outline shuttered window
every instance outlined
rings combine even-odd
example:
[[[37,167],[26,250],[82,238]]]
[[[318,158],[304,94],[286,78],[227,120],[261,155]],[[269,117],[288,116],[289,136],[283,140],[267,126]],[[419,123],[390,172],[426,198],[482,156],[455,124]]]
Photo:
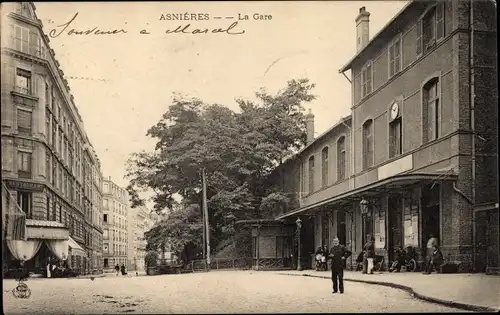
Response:
[[[25,110],[21,109],[17,109],[17,123],[18,131],[20,132],[27,133],[31,133],[32,129],[32,112],[30,111]]]

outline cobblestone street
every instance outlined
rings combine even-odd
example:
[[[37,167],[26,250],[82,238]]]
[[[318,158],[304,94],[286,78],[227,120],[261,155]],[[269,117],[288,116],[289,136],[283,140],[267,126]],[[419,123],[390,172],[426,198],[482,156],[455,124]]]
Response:
[[[455,312],[460,310],[423,302],[410,297],[407,293],[400,290],[374,285],[346,282],[346,293],[342,295],[332,295],[331,282],[324,279],[278,275],[274,273],[242,271],[217,272],[176,275],[118,277],[111,275],[93,280],[87,279],[43,279],[29,280],[27,283],[32,291],[31,297],[27,300],[13,298],[11,291],[16,285],[15,280],[4,280],[4,314],[49,313],[53,314],[154,313],[255,313],[370,312]]]

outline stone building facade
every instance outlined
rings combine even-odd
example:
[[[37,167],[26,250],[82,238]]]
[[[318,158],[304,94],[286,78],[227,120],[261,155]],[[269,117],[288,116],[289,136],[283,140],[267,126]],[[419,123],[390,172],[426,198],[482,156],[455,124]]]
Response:
[[[298,216],[315,225],[313,236],[315,246],[329,243],[335,234],[356,253],[360,252],[368,234],[375,236],[377,252],[391,262],[396,248],[410,246],[423,250],[431,233],[438,238],[446,260],[459,261],[462,272],[498,270],[499,264],[498,188],[497,147],[498,134],[496,52],[496,11],[492,1],[411,1],[377,34],[369,41],[369,13],[363,6],[355,20],[357,32],[357,53],[339,72],[351,70],[352,96],[352,114],[343,131],[329,132],[311,141],[294,159],[300,161],[300,181],[299,207],[277,214],[275,218],[293,220]],[[330,154],[332,144],[337,144],[334,154],[339,152],[338,139],[344,131],[346,137],[345,147],[348,157],[344,168],[339,170],[335,155]],[[284,164],[285,173],[297,173],[296,167],[289,163]],[[362,213],[361,200],[368,205]]]
[[[22,210],[26,213],[28,240],[67,240],[70,248],[70,265],[81,273],[87,273],[99,267],[92,263],[98,253],[93,250],[102,237],[102,229],[97,221],[92,220],[101,210],[99,189],[96,189],[94,199],[88,187],[92,173],[97,177],[101,176],[100,163],[86,134],[83,122],[67,82],[53,51],[49,45],[49,38],[43,33],[41,21],[37,18],[34,4],[30,2],[2,4],[3,21],[1,51],[2,56],[1,87],[1,114],[2,180]],[[42,241],[37,254],[25,264],[30,271],[40,272],[49,256],[54,255]],[[10,263],[13,257],[4,257],[4,262]]]
[[[129,270],[145,271],[145,265],[146,245],[147,243],[145,239],[144,234],[151,229],[158,220],[158,215],[150,210],[145,206],[140,206],[135,208],[130,208],[128,213],[129,235],[128,262]]]
[[[109,177],[103,180],[103,267],[105,271],[113,271],[115,265],[124,265],[128,270],[128,248],[130,247],[129,240],[129,233],[128,214],[130,210],[129,203],[129,197],[127,191],[117,185]]]

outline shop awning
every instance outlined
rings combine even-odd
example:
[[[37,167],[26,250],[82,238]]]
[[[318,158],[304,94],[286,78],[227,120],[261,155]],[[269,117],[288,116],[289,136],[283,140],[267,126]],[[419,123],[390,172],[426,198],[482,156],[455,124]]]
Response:
[[[69,237],[68,245],[70,249],[70,255],[87,256],[87,254],[85,251],[73,238]]]
[[[26,219],[26,234],[28,239],[54,240],[68,240],[69,234],[69,230],[61,223],[53,221],[41,220]]]
[[[456,181],[458,175],[448,173],[440,174],[433,173],[429,174],[421,173],[413,173],[396,175],[367,185],[347,192],[301,208],[293,210],[278,217],[275,219],[283,219],[293,215],[296,215],[305,211],[317,208],[323,205],[330,204],[349,203],[358,201],[364,198],[378,195],[382,193],[392,193],[401,191],[406,187],[425,182]]]

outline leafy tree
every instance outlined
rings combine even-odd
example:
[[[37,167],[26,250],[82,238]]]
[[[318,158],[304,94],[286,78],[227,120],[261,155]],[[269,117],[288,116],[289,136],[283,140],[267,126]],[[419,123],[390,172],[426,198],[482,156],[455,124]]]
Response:
[[[144,258],[146,267],[149,268],[153,268],[157,266],[158,258],[158,253],[155,251],[149,250],[151,251],[148,251]]]
[[[158,238],[167,237],[177,252],[189,242],[200,244],[203,224],[201,220],[201,170],[205,169],[212,247],[234,234],[234,222],[237,220],[262,217],[264,209],[271,207],[272,200],[276,201],[277,196],[265,198],[265,205],[260,205],[268,193],[267,178],[276,167],[305,144],[305,120],[303,104],[311,101],[316,97],[309,92],[315,87],[306,79],[288,81],[286,88],[271,96],[264,88],[256,94],[257,102],[237,99],[240,111],[236,113],[226,107],[216,104],[209,105],[198,99],[174,96],[172,104],[159,122],[148,130],[147,135],[157,140],[154,152],[138,152],[130,158],[127,169],[130,182],[128,189],[134,206],[143,203],[138,194],[139,190],[152,190],[155,210],[172,209],[167,220],[161,223],[151,235],[151,244],[161,244]],[[174,194],[182,196],[182,207],[175,209]]]

